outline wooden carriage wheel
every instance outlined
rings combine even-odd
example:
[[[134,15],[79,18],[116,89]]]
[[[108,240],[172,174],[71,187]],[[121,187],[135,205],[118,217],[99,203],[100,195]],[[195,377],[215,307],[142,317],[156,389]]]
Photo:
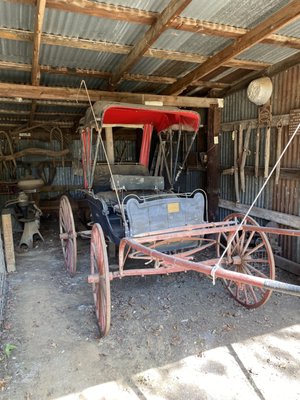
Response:
[[[110,328],[111,306],[110,286],[109,271],[109,265],[104,235],[101,226],[97,223],[93,225],[91,237],[90,260],[91,258],[91,274],[99,274],[99,279],[97,283],[92,283],[96,314],[101,338],[108,334]]]
[[[268,239],[265,233],[257,231],[251,231],[246,228],[238,233],[229,247],[221,263],[222,267],[233,271],[246,274],[268,279],[275,279],[275,264],[272,249]],[[224,279],[225,286],[235,300],[247,308],[256,308],[267,302],[271,295],[272,291],[262,288],[255,287],[251,285],[238,283],[233,281]],[[219,258],[227,246],[232,234],[232,233],[219,233],[217,239],[217,254]],[[235,221],[238,226],[244,217],[243,214],[235,213],[227,216],[223,221]],[[244,225],[252,225],[259,226],[253,218],[247,217]]]
[[[61,197],[59,209],[59,218],[60,236],[64,258],[66,267],[68,272],[69,272],[70,276],[74,276],[76,272],[77,258],[77,244],[75,227],[72,209],[68,197],[64,195]]]

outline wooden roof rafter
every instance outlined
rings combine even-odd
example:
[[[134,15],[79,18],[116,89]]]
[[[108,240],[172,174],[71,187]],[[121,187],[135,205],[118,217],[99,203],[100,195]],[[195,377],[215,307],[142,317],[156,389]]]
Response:
[[[109,72],[105,71],[92,70],[76,68],[56,67],[41,65],[39,67],[41,73],[48,73],[53,74],[73,76],[84,77],[89,77],[105,79],[109,79],[113,75]],[[152,75],[132,74],[124,74],[123,76],[124,80],[149,83],[164,84],[168,85],[174,83],[177,79],[173,77]],[[24,71],[30,72],[32,68],[30,64],[17,63],[13,62],[0,61],[0,69],[6,69]],[[201,80],[194,83],[196,85],[201,85],[206,86],[212,88],[216,87],[219,88],[224,88],[229,86],[229,84],[223,84],[219,82]]]
[[[129,73],[132,68],[140,59],[152,45],[159,37],[168,27],[172,20],[177,16],[189,5],[192,0],[171,0],[163,11],[154,23],[132,49],[117,70],[110,78],[110,88],[112,89],[116,87],[123,77],[125,73]]]
[[[33,48],[32,65],[31,78],[31,82],[33,86],[39,85],[40,81],[40,74],[39,59],[41,42],[42,28],[45,12],[46,0],[37,0],[36,8],[35,23],[34,35]],[[30,113],[29,124],[31,125],[33,121],[34,115],[36,111],[37,105],[36,101],[33,101],[32,104],[31,115]]]
[[[86,50],[91,50],[97,52],[105,52],[119,54],[128,54],[133,48],[133,46],[126,45],[122,45],[115,43],[78,38],[74,38],[51,34],[47,34],[43,33],[41,39],[43,44],[58,46],[68,47]],[[199,64],[201,64],[210,58],[199,54],[150,48],[144,53],[145,57],[167,60],[182,61]],[[32,42],[34,33],[18,29],[0,28],[0,38],[4,39],[29,42]],[[240,60],[234,58],[224,63],[224,66],[254,70],[262,70],[270,65],[266,63],[247,60]]]
[[[140,24],[153,25],[159,16],[159,13],[151,11],[142,10],[119,5],[109,4],[87,0],[47,0],[46,7],[50,9],[54,9],[67,12],[78,13],[96,17],[116,20]],[[170,22],[168,28],[200,34],[217,36],[232,39],[237,39],[246,34],[250,29],[206,21],[184,17],[178,15]],[[300,38],[292,37],[272,33],[263,39],[262,43],[270,44],[295,48],[300,50]],[[27,4],[35,6],[36,0],[9,0],[10,2]]]
[[[179,94],[193,82],[198,79],[200,79],[233,58],[254,45],[260,42],[271,33],[276,31],[298,18],[300,14],[300,4],[299,0],[294,0],[286,6],[282,8],[249,31],[243,36],[210,58],[185,76],[177,80],[177,82],[168,87],[162,94],[173,95]]]

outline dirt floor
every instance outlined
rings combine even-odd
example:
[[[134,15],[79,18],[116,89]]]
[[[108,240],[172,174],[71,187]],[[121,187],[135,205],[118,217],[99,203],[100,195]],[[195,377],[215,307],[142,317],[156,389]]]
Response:
[[[9,275],[9,291],[4,328],[1,333],[0,398],[10,400],[33,400],[37,399],[68,400],[127,400],[236,399],[295,400],[300,399],[300,298],[275,293],[266,305],[256,310],[247,310],[235,303],[219,281],[214,287],[210,279],[193,272],[160,277],[128,278],[112,282],[112,322],[110,334],[105,339],[99,339],[93,304],[92,291],[87,282],[89,270],[89,241],[80,240],[79,271],[73,279],[66,274],[57,231],[57,222],[42,230],[46,242],[28,252],[17,255],[17,273]],[[300,284],[300,279],[278,270],[278,279]]]

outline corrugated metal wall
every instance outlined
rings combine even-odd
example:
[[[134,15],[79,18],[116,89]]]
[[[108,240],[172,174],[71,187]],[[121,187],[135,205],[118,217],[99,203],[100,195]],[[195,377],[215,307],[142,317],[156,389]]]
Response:
[[[278,185],[275,185],[274,176],[270,181],[260,199],[257,201],[256,206],[259,207],[290,214],[298,216],[300,211],[300,182],[299,178],[288,177],[290,178],[280,178]],[[300,109],[300,66],[296,66],[279,74],[272,79],[273,83],[273,92],[271,100],[273,115],[289,114],[291,109]],[[246,90],[235,93],[225,98],[225,103],[223,111],[223,122],[239,121],[258,117],[258,107],[252,103],[247,99]],[[220,163],[222,167],[229,168],[233,166],[233,144],[231,132],[223,132],[220,144]],[[282,168],[300,168],[300,135],[297,135],[284,157],[281,163]],[[241,203],[247,204],[251,204],[264,181],[263,177],[255,178],[254,176],[246,175],[246,189],[245,193],[241,193]],[[300,239],[287,238],[281,238],[282,256],[300,263]],[[227,200],[235,201],[234,178],[231,174],[221,177],[220,197]],[[276,148],[277,132],[276,128],[271,128],[271,143],[270,166],[273,166],[276,161]],[[255,146],[255,138],[256,130],[252,129],[251,134],[250,144],[249,148],[252,153],[247,158],[246,166],[254,166]],[[259,166],[264,167],[264,158],[265,136],[263,129],[261,133]],[[282,138],[282,149],[289,140],[289,127],[283,127]],[[220,215],[222,218],[230,212],[221,208]],[[260,221],[261,224],[267,221]]]

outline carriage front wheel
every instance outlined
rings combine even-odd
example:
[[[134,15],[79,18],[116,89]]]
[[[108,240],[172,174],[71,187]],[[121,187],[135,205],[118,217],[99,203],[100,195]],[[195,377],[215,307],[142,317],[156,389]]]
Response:
[[[76,272],[77,258],[77,248],[76,233],[73,215],[72,208],[69,200],[67,196],[63,195],[60,200],[59,213],[59,217],[60,237],[65,263],[68,273],[69,271],[70,276],[74,276]]]
[[[266,234],[262,232],[248,229],[245,227],[239,231],[229,246],[228,245],[234,232],[227,233],[219,233],[217,239],[217,255],[219,257],[226,251],[221,262],[222,267],[229,270],[245,274],[268,279],[275,279],[275,264],[272,249]],[[229,280],[224,279],[225,286],[235,300],[247,308],[256,308],[267,302],[271,294],[271,290],[256,287],[249,284],[244,284]],[[243,214],[235,213],[227,216],[223,221],[234,221],[237,227],[245,216]],[[244,224],[249,225],[259,226],[253,218],[247,217]]]
[[[110,327],[111,300],[110,291],[109,266],[106,245],[104,235],[101,226],[97,223],[95,223],[92,228],[90,253],[91,267],[91,275],[99,274],[99,278],[96,283],[92,283],[94,301],[96,314],[101,338],[108,334]]]

